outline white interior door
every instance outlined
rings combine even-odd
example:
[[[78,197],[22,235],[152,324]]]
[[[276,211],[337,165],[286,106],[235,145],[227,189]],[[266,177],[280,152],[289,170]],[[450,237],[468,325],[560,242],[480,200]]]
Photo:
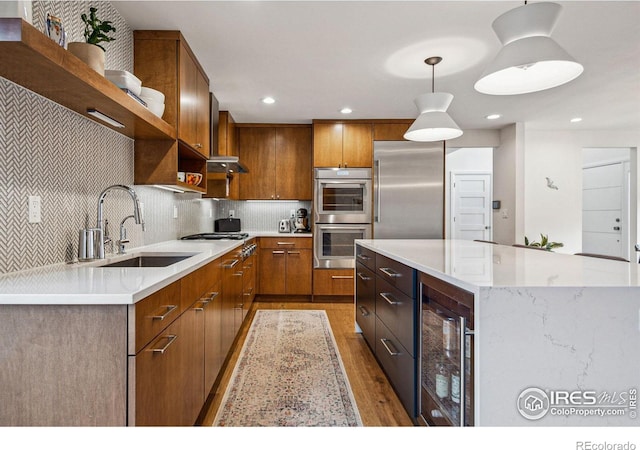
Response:
[[[629,226],[628,222],[629,200],[629,166],[627,162],[617,162],[609,164],[597,165],[583,168],[583,221],[582,248],[583,252],[617,256],[629,259]]]
[[[451,235],[453,239],[476,240],[492,240],[492,178],[490,173],[471,173],[451,172]]]

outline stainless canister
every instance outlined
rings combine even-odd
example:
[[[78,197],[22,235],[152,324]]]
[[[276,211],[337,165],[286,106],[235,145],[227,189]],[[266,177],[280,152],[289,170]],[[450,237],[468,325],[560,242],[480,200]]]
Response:
[[[102,248],[101,243],[103,239],[103,231],[99,228],[80,229],[79,235],[78,256],[79,261],[84,261],[104,258],[104,254],[101,252]]]

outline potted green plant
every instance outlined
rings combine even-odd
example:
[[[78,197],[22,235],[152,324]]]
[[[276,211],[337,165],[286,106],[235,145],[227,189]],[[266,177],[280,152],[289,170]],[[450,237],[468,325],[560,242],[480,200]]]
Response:
[[[104,42],[110,42],[116,39],[108,34],[117,31],[110,21],[102,21],[96,16],[97,8],[90,6],[89,15],[82,13],[81,18],[85,25],[84,36],[86,42],[72,42],[68,44],[68,50],[86,63],[93,69],[104,76],[105,54],[105,48],[100,44]]]
[[[524,238],[526,246],[541,248],[550,251],[555,248],[563,247],[563,243],[559,242],[553,242],[548,240],[548,235],[540,234],[541,238],[540,242],[530,242],[526,235]]]

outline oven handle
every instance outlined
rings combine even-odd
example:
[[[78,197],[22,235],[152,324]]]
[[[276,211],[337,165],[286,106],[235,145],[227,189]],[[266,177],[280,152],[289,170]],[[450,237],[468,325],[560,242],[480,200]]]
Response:
[[[330,225],[326,225],[316,224],[316,229],[321,230],[367,230],[370,225],[368,224],[364,225],[342,224]]]
[[[350,180],[348,181],[324,181],[320,182],[321,186],[330,185],[340,185],[340,187],[349,188],[358,188],[362,186],[366,186],[367,182],[367,180],[360,181],[354,180]]]

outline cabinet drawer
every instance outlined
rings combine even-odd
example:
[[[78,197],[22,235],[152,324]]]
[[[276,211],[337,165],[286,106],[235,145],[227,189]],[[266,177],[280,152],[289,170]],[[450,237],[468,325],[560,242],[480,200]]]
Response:
[[[364,265],[371,270],[375,272],[375,253],[372,251],[357,244],[356,249],[356,261]]]
[[[182,284],[181,288],[183,305],[188,305],[200,297],[207,293],[207,290],[221,279],[221,269],[220,260],[216,260],[203,267],[185,276],[182,280]]]
[[[416,325],[414,320],[415,314],[415,301],[411,298],[407,296],[383,279],[379,277],[376,282],[375,308],[376,314],[409,352],[411,356],[415,356],[415,348],[414,332]]]
[[[354,269],[313,269],[313,295],[344,296],[354,296]]]
[[[415,270],[403,264],[379,254],[376,254],[376,274],[384,279],[407,295],[412,298],[416,298],[415,292],[416,280]]]
[[[404,407],[411,417],[416,417],[416,361],[397,340],[380,319],[376,319],[376,335],[375,354]]]
[[[356,317],[356,321],[362,332],[365,339],[371,348],[375,348],[375,277],[374,273],[358,262],[356,265],[356,308],[355,313]]]
[[[182,306],[181,297],[181,281],[177,281],[138,302],[135,305],[135,348],[134,353],[137,353],[156,336],[176,319],[188,305]]]
[[[260,248],[295,249],[312,249],[312,239],[309,237],[292,237],[285,234],[281,237],[260,237]]]

